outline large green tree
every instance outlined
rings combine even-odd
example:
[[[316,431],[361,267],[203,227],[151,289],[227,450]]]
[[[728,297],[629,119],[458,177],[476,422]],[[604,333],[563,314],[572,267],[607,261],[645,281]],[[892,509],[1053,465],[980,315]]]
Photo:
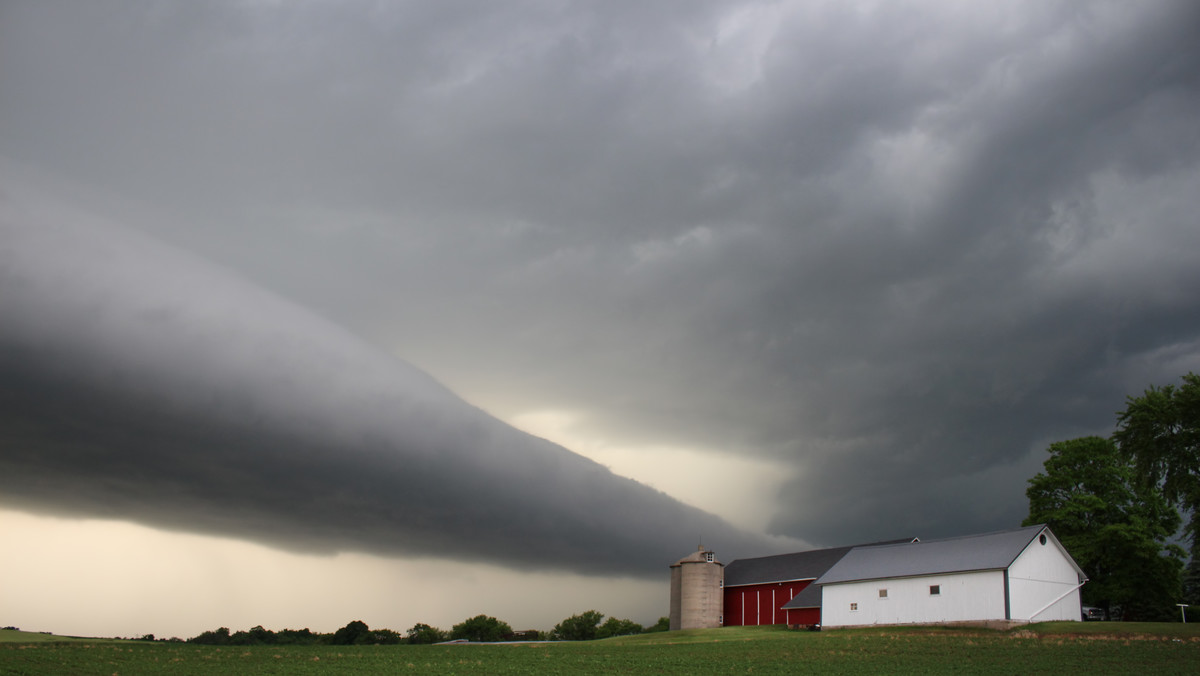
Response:
[[[644,630],[643,626],[638,623],[628,619],[622,619],[614,617],[609,617],[598,627],[596,637],[601,639],[619,636],[634,635],[642,633]]]
[[[558,640],[576,641],[583,640],[591,640],[596,638],[600,623],[604,615],[596,610],[589,610],[582,613],[574,615],[556,624],[552,631],[552,636]]]
[[[493,617],[484,615],[478,615],[453,626],[451,632],[451,639],[466,639],[476,642],[498,642],[512,636],[513,632],[508,624]]]
[[[631,620],[610,617],[601,624],[604,614],[594,610],[590,610],[574,615],[558,623],[552,630],[551,635],[555,640],[588,640],[608,638],[616,636],[630,635],[642,633],[644,629],[641,625]]]
[[[1140,476],[1146,481],[1160,486],[1168,501],[1190,515],[1185,533],[1190,544],[1191,561],[1187,577],[1187,598],[1189,603],[1200,604],[1200,492],[1200,376],[1190,372],[1182,377],[1182,385],[1151,386],[1139,397],[1128,397],[1125,410],[1119,413],[1117,430],[1113,436],[1122,451],[1134,461]]]
[[[1026,493],[1031,507],[1025,525],[1048,524],[1090,579],[1081,592],[1085,603],[1109,609],[1119,605],[1127,619],[1163,619],[1168,617],[1179,597],[1183,550],[1167,543],[1182,522],[1178,511],[1170,506],[1156,486],[1136,480],[1134,466],[1111,440],[1093,436],[1051,444],[1044,472],[1030,479]]]
[[[446,636],[446,632],[424,623],[418,623],[407,631],[406,638],[407,642],[411,644],[431,644],[440,642],[445,640]]]
[[[374,638],[372,633],[367,624],[359,620],[356,620],[349,623],[335,632],[331,638],[330,642],[334,645],[360,645],[372,643]]]

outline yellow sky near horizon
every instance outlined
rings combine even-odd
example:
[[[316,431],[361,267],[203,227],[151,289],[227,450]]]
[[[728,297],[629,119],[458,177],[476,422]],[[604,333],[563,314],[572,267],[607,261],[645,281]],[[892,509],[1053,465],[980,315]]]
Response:
[[[348,552],[325,556],[284,551],[238,539],[163,530],[121,521],[57,517],[0,508],[0,607],[3,625],[66,635],[188,637],[223,626],[237,632],[258,625],[274,630],[289,628],[331,632],[353,620],[402,632],[419,622],[445,629],[479,613],[497,617],[517,629],[550,630],[559,620],[589,609],[649,625],[668,612],[668,561],[664,561],[662,581],[595,577],[560,572],[515,570],[480,562],[388,557]],[[612,469],[752,530],[764,529],[773,492],[786,476],[780,469],[765,462],[675,448],[633,448],[617,446],[579,430],[577,418],[566,412],[544,411],[514,417],[509,423],[577,451]]]

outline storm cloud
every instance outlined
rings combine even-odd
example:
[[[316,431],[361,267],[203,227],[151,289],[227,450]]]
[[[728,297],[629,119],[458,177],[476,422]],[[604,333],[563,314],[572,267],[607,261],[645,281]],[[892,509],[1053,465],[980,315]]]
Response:
[[[157,282],[184,268],[126,252],[128,274],[73,278],[76,299],[43,316],[41,292],[6,296],[4,378],[6,434],[55,439],[53,455],[6,443],[5,466],[26,469],[3,493],[34,503],[60,478],[72,477],[72,505],[115,510],[97,483],[140,501],[131,484],[182,497],[164,519],[247,529],[286,508],[315,529],[282,537],[373,540],[387,518],[406,519],[431,552],[465,552],[463,541],[519,538],[550,559],[570,560],[588,539],[645,544],[653,528],[641,523],[623,540],[603,539],[637,512],[704,518],[554,447],[504,429],[392,355],[398,355],[499,419],[548,408],[577,414],[576,433],[623,445],[688,448],[698,455],[765,458],[787,469],[769,531],[828,546],[914,534],[931,537],[1011,527],[1025,515],[1024,483],[1039,467],[1048,441],[1109,431],[1125,396],[1200,368],[1200,116],[1200,9],[1193,2],[1035,2],[992,3],[713,2],[575,3],[6,3],[0,23],[0,152],[18,163],[146,206],[153,219],[109,202],[97,210],[250,281]],[[15,269],[51,283],[50,266],[32,267],[15,240],[98,269],[109,235],[32,234],[18,216],[5,225],[6,287]],[[425,526],[427,477],[452,477],[439,504],[461,504],[463,524],[444,542]],[[129,435],[104,480],[64,469],[116,433]],[[221,455],[201,468],[162,464],[161,440],[177,435]],[[602,519],[574,499],[576,485],[606,506],[629,490],[629,510]],[[385,476],[409,495],[389,514],[369,512],[360,498],[393,492]],[[294,474],[263,485],[253,466],[287,456]],[[296,495],[319,495],[318,475],[355,490],[297,505]],[[477,494],[503,499],[513,530],[486,532],[501,519]],[[415,436],[400,449],[388,430],[404,421]],[[318,520],[321,511],[361,514],[360,520]],[[95,308],[123,308],[119,323]],[[107,306],[81,299],[108,293]],[[93,411],[75,424],[67,411]]]
[[[78,516],[128,519],[154,525],[243,537],[303,551],[350,551],[489,560],[530,569],[567,569],[591,573],[645,575],[704,535],[765,552],[768,542],[540,438],[518,431],[463,401],[418,369],[372,348],[324,320],[190,256],[69,208],[33,207],[6,194],[0,214],[0,312],[6,318],[0,336],[0,426],[5,432],[0,488],[8,505]]]

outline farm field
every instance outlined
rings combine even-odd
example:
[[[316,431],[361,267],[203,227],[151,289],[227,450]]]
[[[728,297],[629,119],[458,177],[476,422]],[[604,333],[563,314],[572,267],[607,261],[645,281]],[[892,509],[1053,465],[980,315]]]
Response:
[[[437,646],[206,646],[176,643],[77,639],[54,641],[41,634],[0,633],[0,674],[383,674],[591,674],[614,673],[651,674],[793,674],[801,664],[805,672],[820,674],[858,673],[1099,674],[1195,674],[1200,660],[1200,624],[1049,623],[1005,631],[976,629],[888,628],[801,632],[774,627],[732,628],[651,634],[592,642]]]

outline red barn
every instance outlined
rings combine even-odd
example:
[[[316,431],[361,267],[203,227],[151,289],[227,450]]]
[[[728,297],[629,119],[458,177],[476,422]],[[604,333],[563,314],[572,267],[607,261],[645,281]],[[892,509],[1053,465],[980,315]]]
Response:
[[[810,584],[839,562],[854,546],[840,547],[734,561],[725,566],[723,596],[723,625],[728,626],[748,626],[778,624],[799,625],[820,624],[821,593],[819,588],[810,588]],[[912,541],[905,539],[890,542],[897,543]]]

